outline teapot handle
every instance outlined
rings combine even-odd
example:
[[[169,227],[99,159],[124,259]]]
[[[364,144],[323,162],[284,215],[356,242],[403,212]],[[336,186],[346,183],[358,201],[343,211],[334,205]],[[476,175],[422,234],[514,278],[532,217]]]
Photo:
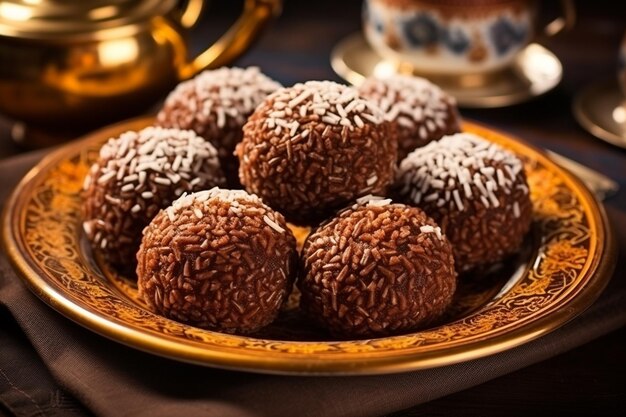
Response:
[[[244,53],[256,38],[271,18],[278,16],[282,9],[282,0],[245,0],[242,14],[226,33],[221,36],[218,41],[196,57],[180,66],[178,72],[179,81],[192,77],[204,69],[220,67],[231,62]],[[181,25],[190,26],[194,24],[201,11],[201,0],[189,0],[181,15]]]
[[[198,20],[203,9],[205,1],[203,0],[180,0],[177,11],[177,18],[180,23],[184,28],[188,29],[194,26]]]

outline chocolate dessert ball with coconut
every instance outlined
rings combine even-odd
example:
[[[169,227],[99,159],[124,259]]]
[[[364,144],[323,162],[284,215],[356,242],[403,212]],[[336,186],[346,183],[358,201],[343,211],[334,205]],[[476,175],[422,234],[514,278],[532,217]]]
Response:
[[[103,254],[106,260],[125,272],[134,270],[136,253],[140,243],[142,230],[158,212],[184,193],[226,184],[217,156],[217,152],[211,144],[191,131],[150,127],[137,132],[130,131],[110,140],[101,148],[98,159],[85,177],[84,229],[94,249]]]
[[[397,183],[399,198],[408,204],[419,206],[439,224],[454,248],[456,266],[459,272],[494,263],[519,250],[523,240],[530,227],[532,216],[532,207],[522,161],[511,152],[474,134],[464,133],[445,137],[422,148],[416,149],[401,162],[398,172]]]
[[[383,120],[382,112],[371,102],[360,97],[355,89],[329,81],[310,81],[279,90],[268,97],[254,112],[244,127],[244,137],[236,151],[240,161],[240,179],[246,190],[260,196],[267,204],[283,213],[290,221],[300,224],[312,224],[326,218],[358,197],[369,194],[384,194],[392,181],[395,167],[397,143],[388,138],[388,126]]]
[[[204,71],[192,79],[181,83],[170,93],[157,116],[157,125],[172,128],[190,129],[213,144],[217,149],[222,166],[232,187],[238,186],[237,161],[233,154],[236,144],[242,139],[242,127],[253,110],[271,93],[282,86],[265,75],[256,67],[240,68],[234,67]]]
[[[385,114],[385,119],[392,124],[392,132],[398,142],[398,161],[402,160],[409,153],[415,149],[447,135],[460,132],[460,117],[455,99],[446,93],[434,84],[423,78],[414,76],[402,75],[394,75],[386,78],[367,78],[359,88],[360,94],[376,103]]]
[[[145,229],[141,246],[137,256],[138,262],[137,271],[139,292],[152,311],[173,319],[199,327],[231,333],[248,333],[258,330],[273,321],[291,289],[297,264],[296,242],[282,215],[267,206],[257,197],[242,190],[225,190],[216,188],[183,196],[157,215]]]
[[[315,230],[306,240],[302,253],[303,272],[298,284],[301,291],[301,306],[306,314],[339,337],[377,337],[408,332],[430,324],[439,317],[450,304],[456,288],[456,274],[451,246],[437,224],[420,209],[400,204],[392,204],[391,200],[368,196],[360,199],[355,204]]]

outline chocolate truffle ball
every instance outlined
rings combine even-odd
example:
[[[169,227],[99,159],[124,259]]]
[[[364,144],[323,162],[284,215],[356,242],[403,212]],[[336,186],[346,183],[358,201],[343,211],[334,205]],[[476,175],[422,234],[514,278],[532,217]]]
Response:
[[[257,197],[242,190],[226,190],[215,188],[181,197],[155,217],[145,230],[141,246],[137,255],[138,263],[137,269],[139,292],[151,310],[166,317],[196,326],[231,333],[248,333],[258,330],[273,321],[291,289],[297,262],[296,242],[282,215],[269,208]]]
[[[192,79],[181,83],[170,93],[157,116],[157,125],[172,128],[191,129],[214,145],[217,149],[222,166],[232,187],[238,186],[238,163],[233,154],[236,144],[242,139],[242,127],[253,110],[272,92],[282,86],[260,72],[258,67],[239,68],[235,67],[204,71]]]
[[[445,137],[411,153],[400,164],[397,183],[399,198],[406,203],[419,206],[439,224],[454,248],[456,266],[459,272],[494,263],[519,250],[525,235],[528,231],[532,220],[532,207],[522,162],[512,153],[473,134],[463,133]]]
[[[437,224],[418,208],[392,203],[390,199],[370,199],[364,197],[356,204],[321,226],[308,237],[302,252],[303,275],[298,284],[301,291],[301,307],[309,316],[340,337],[374,337],[403,333],[428,325],[438,318],[450,304],[456,288],[456,276],[451,246]]]
[[[94,248],[101,252],[108,261],[126,273],[135,269],[135,256],[141,240],[141,232],[160,209],[169,205],[184,192],[204,189],[225,183],[215,148],[209,143],[191,131],[150,127],[137,132],[130,131],[110,140],[101,148],[98,159],[93,165],[85,180],[84,229]]]
[[[396,142],[388,140],[388,128],[379,109],[368,101],[361,98],[355,89],[328,81],[311,81],[279,90],[268,97],[254,112],[244,127],[244,137],[236,151],[240,161],[240,179],[246,190],[260,196],[267,204],[283,213],[290,221],[300,224],[311,224],[327,217],[360,196],[372,193],[384,194],[393,178],[396,156]]]
[[[460,117],[455,99],[443,91],[436,85],[423,78],[403,75],[394,75],[384,79],[374,78],[367,78],[359,88],[361,95],[375,102],[385,114],[385,119],[391,123],[393,136],[398,140],[398,161],[404,159],[411,151],[443,136],[460,132]]]

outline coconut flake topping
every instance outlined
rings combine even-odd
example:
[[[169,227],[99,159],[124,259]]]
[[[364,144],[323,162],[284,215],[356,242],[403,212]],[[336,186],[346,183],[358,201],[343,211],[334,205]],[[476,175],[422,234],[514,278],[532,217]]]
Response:
[[[153,197],[152,193],[148,191],[140,192],[144,187],[148,172],[154,173],[153,181],[158,184],[175,186],[182,178],[191,182],[198,181],[198,175],[203,175],[200,169],[210,163],[210,171],[214,172],[219,170],[219,163],[216,149],[207,141],[188,130],[168,129],[157,127],[148,127],[138,132],[130,131],[124,133],[118,138],[111,138],[100,150],[100,160],[108,162],[103,165],[94,164],[85,180],[84,185],[87,189],[94,179],[100,184],[105,184],[111,181],[122,181],[121,191],[135,190],[143,199],[149,199]]]
[[[192,95],[196,98],[185,102],[190,111],[186,112],[187,124],[191,126],[191,119],[195,118],[202,123],[214,120],[220,129],[225,127],[227,118],[234,118],[239,125],[243,124],[248,115],[271,93],[280,88],[280,84],[272,80],[261,72],[258,67],[239,68],[235,67],[227,68],[223,67],[218,69],[204,71],[192,79],[179,84],[166,99],[165,107],[175,106],[177,102]],[[166,118],[166,113],[159,113],[159,119]]]
[[[410,153],[400,164],[397,177],[400,185],[402,194],[410,196],[411,201],[418,205],[422,202],[435,202],[437,208],[448,204],[462,212],[465,208],[463,201],[478,199],[486,207],[499,207],[500,203],[495,192],[501,190],[507,194],[511,192],[517,176],[523,169],[523,163],[512,153],[471,133],[461,133],[444,137]],[[497,169],[484,163],[488,161],[498,162],[504,167]],[[529,189],[525,187],[521,190],[527,195]]]
[[[385,120],[390,121],[395,121],[401,126],[408,128],[419,126],[418,134],[423,141],[428,137],[428,132],[433,132],[438,128],[444,130],[448,116],[447,105],[455,105],[455,100],[444,92],[437,86],[424,78],[404,75],[394,75],[383,79],[372,78],[368,79],[359,87],[359,91],[371,98],[383,111]]]
[[[263,203],[257,195],[248,193],[243,190],[238,190],[222,189],[217,186],[211,189],[183,195],[173,202],[171,206],[165,209],[166,214],[170,221],[174,222],[181,213],[190,209],[198,219],[202,218],[202,208],[206,208],[216,200],[230,204],[229,212],[233,215],[247,215],[242,209],[245,202],[258,207],[264,211],[262,218],[266,224],[279,233],[284,233],[285,229],[281,226],[272,209]]]
[[[384,120],[383,115],[379,108],[369,101],[362,98],[356,89],[330,81],[309,81],[305,83],[299,83],[287,89],[280,89],[267,98],[272,104],[266,115],[265,124],[267,128],[274,129],[274,134],[279,135],[284,131],[288,132],[290,136],[295,137],[298,133],[305,138],[310,132],[306,129],[302,129],[298,120],[315,115],[325,124],[331,126],[344,126],[351,131],[357,128],[361,128],[367,123],[380,124]]]

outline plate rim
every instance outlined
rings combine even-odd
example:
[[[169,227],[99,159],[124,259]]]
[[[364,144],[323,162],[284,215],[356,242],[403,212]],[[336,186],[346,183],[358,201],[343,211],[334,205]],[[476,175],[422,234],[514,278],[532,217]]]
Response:
[[[144,330],[120,325],[78,305],[51,285],[37,273],[32,260],[24,256],[25,250],[16,234],[20,230],[11,221],[16,214],[20,196],[45,168],[69,155],[95,136],[113,136],[109,133],[152,122],[153,117],[139,117],[105,127],[67,144],[47,155],[28,172],[17,185],[6,202],[2,215],[2,237],[7,257],[29,289],[54,310],[82,326],[114,341],[152,354],[199,365],[274,374],[323,375],[367,375],[403,372],[442,366],[463,362],[494,354],[526,343],[554,330],[568,322],[590,306],[599,296],[610,280],[616,259],[616,247],[605,211],[585,185],[576,177],[548,157],[542,150],[515,136],[481,123],[465,120],[464,125],[489,131],[513,140],[530,149],[572,183],[582,196],[581,202],[587,205],[601,234],[598,244],[602,250],[596,252],[589,268],[592,274],[589,282],[573,297],[569,296],[559,309],[503,334],[457,346],[447,347],[434,351],[418,352],[394,352],[390,355],[363,354],[361,358],[334,358],[330,360],[324,355],[312,353],[304,357],[272,355],[262,352],[227,349],[217,351],[152,334]]]

